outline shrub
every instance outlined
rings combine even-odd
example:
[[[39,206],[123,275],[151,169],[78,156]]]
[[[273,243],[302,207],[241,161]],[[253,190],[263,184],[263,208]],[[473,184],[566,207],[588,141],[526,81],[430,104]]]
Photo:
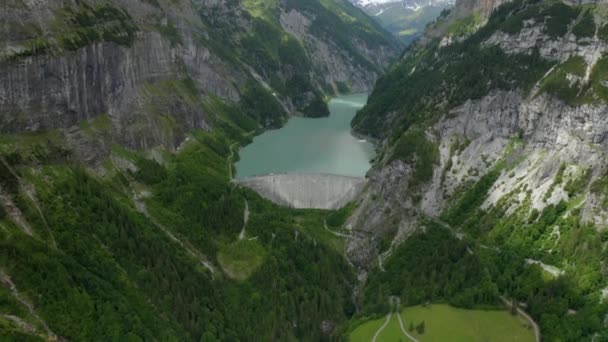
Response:
[[[403,134],[396,144],[392,155],[389,161],[399,160],[414,165],[414,173],[411,180],[412,185],[420,184],[429,180],[432,178],[434,165],[439,161],[439,153],[437,144],[427,140],[423,131],[418,129],[412,129]]]
[[[591,11],[586,11],[581,20],[575,25],[572,31],[578,38],[585,37],[594,37],[596,28],[594,21],[593,15]]]
[[[145,159],[140,159],[137,163],[138,170],[135,174],[136,179],[146,184],[153,185],[161,182],[166,179],[167,175],[166,169],[155,160]]]
[[[580,9],[566,5],[561,2],[558,2],[547,9],[546,13],[549,17],[546,22],[545,33],[553,37],[560,37],[564,36],[567,32],[569,24],[579,15]]]

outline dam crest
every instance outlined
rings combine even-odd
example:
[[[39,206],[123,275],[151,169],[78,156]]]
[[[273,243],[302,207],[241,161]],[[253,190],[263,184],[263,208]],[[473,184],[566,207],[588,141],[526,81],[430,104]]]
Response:
[[[261,196],[278,205],[303,209],[338,209],[355,199],[367,182],[365,178],[359,177],[319,173],[276,173],[249,177],[238,179],[233,179],[234,183],[254,190]]]

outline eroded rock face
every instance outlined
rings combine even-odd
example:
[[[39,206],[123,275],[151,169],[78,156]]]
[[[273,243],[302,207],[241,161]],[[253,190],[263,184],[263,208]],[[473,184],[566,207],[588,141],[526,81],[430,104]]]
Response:
[[[64,1],[16,1],[0,14],[0,19],[9,23],[0,27],[3,45],[0,49],[0,133],[38,132],[55,129],[74,131],[81,122],[105,116],[110,118],[110,139],[131,148],[147,148],[158,145],[174,150],[183,140],[186,132],[196,129],[213,129],[215,113],[209,112],[202,102],[211,97],[234,103],[239,101],[245,84],[252,79],[272,92],[271,86],[279,79],[291,76],[284,70],[265,73],[254,71],[253,60],[236,61],[228,56],[236,51],[221,51],[218,46],[230,47],[239,46],[241,37],[251,30],[254,20],[239,1],[203,0],[177,3],[161,0],[156,4],[139,0],[87,1],[85,5]],[[373,48],[361,44],[357,46],[375,67],[358,65],[331,40],[317,37],[307,27],[310,15],[293,12],[283,14],[281,22],[286,31],[302,42],[314,63],[314,85],[321,95],[328,86],[335,88],[338,82],[353,84],[352,91],[368,91],[373,85],[379,72],[397,52],[395,47]],[[105,26],[113,29],[95,38],[74,35],[78,30],[72,15],[108,5],[115,17],[95,24],[95,32],[102,32]],[[277,97],[287,111],[298,111],[313,99],[299,93],[297,102],[288,95]],[[113,34],[112,30],[123,27],[128,31]]]
[[[414,231],[408,222],[415,220],[416,212],[413,199],[409,191],[409,179],[413,171],[411,166],[400,161],[395,161],[383,168],[374,168],[368,175],[369,180],[367,186],[357,202],[357,206],[353,214],[348,220],[347,226],[353,237],[347,240],[345,251],[348,258],[356,267],[367,268],[379,255],[379,242],[384,235],[397,235],[401,238],[406,237],[409,232]]]
[[[290,33],[304,44],[311,55],[311,59],[314,65],[314,69],[320,72],[315,75],[317,83],[330,85],[334,87],[340,83],[349,84],[351,92],[370,92],[379,75],[379,71],[387,67],[395,55],[394,50],[388,47],[371,48],[361,41],[355,42],[356,48],[369,60],[378,66],[377,70],[369,69],[353,62],[353,56],[333,42],[317,36],[311,33],[312,18],[314,18],[314,14],[300,12],[292,8],[290,11],[283,10],[280,15],[280,22],[284,30]]]
[[[560,68],[561,64],[574,58],[585,68],[579,75],[565,73],[565,78],[570,84],[589,85],[594,68],[608,50],[608,45],[596,34],[592,37],[578,37],[572,33],[572,24],[564,37],[552,37],[545,33],[544,23],[531,19],[523,22],[523,27],[516,35],[497,30],[481,43],[480,48],[497,47],[507,54],[532,54],[538,52],[540,58],[556,63],[528,92],[518,89],[512,91],[494,90],[479,99],[468,101],[456,107],[443,110],[442,117],[424,128],[427,138],[438,146],[439,160],[434,167],[432,180],[415,190],[407,187],[411,172],[396,172],[394,162],[386,164],[393,148],[387,140],[381,143],[384,156],[370,172],[370,184],[360,200],[363,205],[352,219],[353,229],[367,232],[359,241],[352,241],[352,250],[366,250],[365,257],[368,266],[375,264],[379,239],[386,239],[387,233],[398,241],[416,227],[421,215],[436,218],[448,207],[458,193],[468,188],[499,165],[509,164],[498,176],[481,208],[488,209],[509,202],[506,214],[511,214],[523,207],[540,211],[563,200],[572,202],[573,198],[565,188],[568,181],[587,173],[591,180],[578,190],[576,209],[581,209],[581,221],[594,223],[599,230],[608,227],[608,211],[602,204],[604,196],[591,191],[592,181],[606,174],[607,168],[608,106],[598,97],[569,104],[543,90],[543,80]],[[451,16],[464,16],[476,11],[492,12],[501,2],[464,0],[458,2]],[[386,228],[395,224],[395,215],[384,209],[407,206],[407,214],[400,218],[398,234]],[[385,113],[387,130],[400,120],[390,113]],[[440,48],[454,41],[453,36],[442,36],[446,42]],[[554,184],[559,171],[564,179],[560,184]],[[385,200],[370,201],[372,197]],[[403,164],[404,169],[411,167]]]
[[[476,101],[470,101],[454,109],[428,131],[439,145],[440,161],[435,167],[433,177],[418,194],[408,190],[409,166],[400,162],[374,168],[369,176],[370,182],[360,201],[360,207],[351,219],[354,231],[364,231],[359,240],[349,240],[346,251],[352,251],[351,260],[358,260],[360,265],[369,265],[375,261],[378,254],[377,241],[390,230],[386,228],[396,224],[400,229],[392,233],[398,241],[417,228],[415,224],[420,214],[430,217],[438,217],[447,206],[457,190],[475,182],[501,162],[513,163],[514,167],[502,172],[488,193],[488,198],[482,207],[486,209],[495,205],[506,196],[515,196],[509,212],[516,210],[529,195],[530,208],[542,211],[546,206],[570,199],[564,188],[567,180],[588,169],[593,179],[605,174],[608,161],[607,149],[608,115],[608,106],[588,104],[572,107],[547,94],[539,95],[530,99],[523,98],[519,91],[496,91]],[[608,214],[600,199],[588,190],[589,184],[581,191],[587,194],[581,206],[583,220],[594,223],[600,230],[608,225]],[[564,172],[565,179],[561,184],[553,185],[556,174],[562,165],[567,165]],[[418,205],[413,205],[413,195],[422,197]],[[453,148],[458,145],[462,146],[458,151]]]
[[[509,54],[531,54],[533,50],[537,50],[542,57],[548,60],[562,63],[574,56],[579,56],[583,58],[588,66],[584,79],[588,80],[592,68],[608,49],[608,44],[604,41],[596,36],[579,38],[573,34],[569,33],[563,37],[552,37],[545,34],[543,23],[536,23],[532,20],[517,34],[509,34],[499,31],[495,33],[482,44],[485,46],[498,46],[504,51]]]

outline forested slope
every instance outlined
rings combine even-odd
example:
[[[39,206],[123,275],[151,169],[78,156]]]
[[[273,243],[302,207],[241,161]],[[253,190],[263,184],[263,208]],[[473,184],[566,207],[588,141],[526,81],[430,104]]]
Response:
[[[327,115],[326,97],[343,92],[368,90],[398,52],[399,43],[347,1],[190,1],[186,0],[44,1],[9,0],[2,3],[0,34],[0,298],[0,339],[12,341],[37,340],[160,340],[165,341],[336,340],[339,336],[338,326],[354,313],[351,297],[355,274],[342,255],[343,241],[323,229],[323,222],[332,213],[320,211],[297,211],[277,207],[230,183],[229,166],[238,155],[237,149],[265,128],[281,126],[291,114]],[[244,238],[240,239],[246,205],[251,210]]]
[[[460,0],[452,12],[427,29],[426,35],[378,82],[367,104],[353,121],[353,129],[380,141],[382,151],[370,175],[371,184],[350,221],[359,237],[348,242],[347,254],[357,265],[374,270],[379,257],[387,272],[372,272],[362,301],[371,313],[384,311],[390,295],[400,296],[403,303],[446,302],[463,307],[502,306],[499,296],[520,301],[540,325],[545,341],[585,341],[607,338],[608,228],[605,185],[607,114],[605,62],[608,46],[604,32],[607,27],[606,6],[600,2],[527,1],[520,0],[503,4]]]

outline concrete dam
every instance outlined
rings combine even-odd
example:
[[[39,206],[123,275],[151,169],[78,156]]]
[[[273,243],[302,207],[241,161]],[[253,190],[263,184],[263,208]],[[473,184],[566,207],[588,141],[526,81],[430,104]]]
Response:
[[[355,199],[367,182],[366,178],[339,175],[315,173],[287,173],[283,174],[271,174],[232,180],[237,184],[250,188],[265,198],[276,204],[293,208],[328,209],[338,209]]]

